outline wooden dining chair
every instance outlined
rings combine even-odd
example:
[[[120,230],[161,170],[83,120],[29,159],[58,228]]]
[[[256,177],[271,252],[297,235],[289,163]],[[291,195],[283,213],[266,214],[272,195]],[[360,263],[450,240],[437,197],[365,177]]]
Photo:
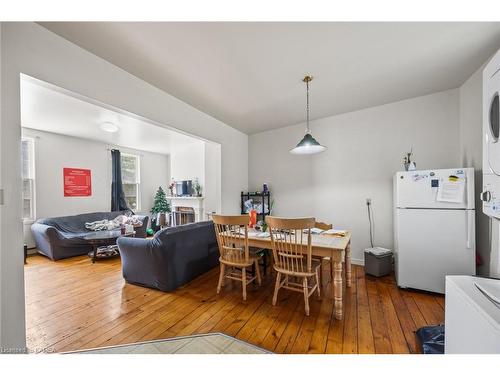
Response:
[[[316,291],[319,299],[320,297],[319,272],[320,262],[312,257],[311,230],[315,224],[315,218],[304,218],[292,219],[268,216],[266,219],[271,236],[274,264],[274,268],[277,274],[273,299],[272,304],[276,305],[279,290],[283,288],[304,293],[305,314],[309,317],[309,297]],[[291,280],[289,278],[302,279],[302,284]]]
[[[218,243],[220,255],[220,274],[217,289],[217,294],[219,294],[226,278],[242,282],[242,292],[243,300],[246,300],[247,294],[247,285],[255,280],[261,285],[261,280],[257,257],[250,254],[248,243],[248,229],[249,219],[248,215],[228,216],[216,215],[212,215]],[[248,273],[246,268],[251,268],[254,264],[255,268],[255,274]]]
[[[321,257],[317,256],[319,257],[313,257],[313,259],[319,259],[321,263],[319,272],[320,274],[320,285],[322,288],[323,284],[323,266],[324,264],[329,262],[330,264],[330,275],[333,275],[333,263],[329,257]],[[333,229],[333,225],[322,222],[320,222],[316,221],[314,227],[318,229],[324,230],[328,230]],[[332,283],[333,281],[333,276],[332,278]]]

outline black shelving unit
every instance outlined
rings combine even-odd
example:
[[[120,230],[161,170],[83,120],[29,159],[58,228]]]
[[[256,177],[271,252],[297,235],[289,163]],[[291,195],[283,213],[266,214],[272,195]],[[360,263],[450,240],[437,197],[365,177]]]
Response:
[[[268,190],[267,192],[241,192],[241,201],[240,205],[241,209],[241,215],[248,214],[245,211],[244,202],[250,199],[252,199],[255,203],[257,199],[262,205],[263,212],[261,213],[257,212],[257,216],[258,220],[265,221],[265,216],[270,214],[269,211],[271,207],[271,194]],[[265,205],[267,205],[267,212],[265,209]]]

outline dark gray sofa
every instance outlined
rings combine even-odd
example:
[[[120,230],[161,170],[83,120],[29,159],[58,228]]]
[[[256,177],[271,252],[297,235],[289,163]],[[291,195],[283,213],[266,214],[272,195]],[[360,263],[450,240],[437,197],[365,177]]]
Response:
[[[156,233],[153,239],[142,239],[121,237],[117,242],[121,256],[123,277],[127,282],[168,292],[173,290],[215,267],[219,264],[219,254],[213,221],[206,221],[164,229]]]
[[[31,230],[35,240],[38,251],[53,260],[57,260],[85,254],[89,252],[92,247],[81,237],[91,232],[85,228],[85,223],[106,219],[111,220],[115,218],[119,215],[125,214],[129,211],[116,211],[114,212],[101,212],[87,213],[78,215],[41,219],[38,220],[32,225]],[[142,227],[135,229],[137,237],[145,238],[148,221],[148,216],[140,216],[143,223]]]

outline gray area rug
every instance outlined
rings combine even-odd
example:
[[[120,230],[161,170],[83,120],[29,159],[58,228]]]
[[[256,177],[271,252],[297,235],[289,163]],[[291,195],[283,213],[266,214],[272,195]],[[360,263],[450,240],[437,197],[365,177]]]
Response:
[[[210,334],[204,334],[151,341],[140,343],[115,346],[70,352],[66,354],[269,354],[270,352],[253,345],[220,333],[212,333]]]

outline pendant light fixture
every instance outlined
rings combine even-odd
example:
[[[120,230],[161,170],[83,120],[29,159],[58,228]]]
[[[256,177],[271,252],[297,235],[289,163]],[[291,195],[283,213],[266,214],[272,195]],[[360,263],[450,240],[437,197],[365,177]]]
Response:
[[[306,75],[303,80],[306,84],[307,95],[306,110],[306,133],[302,140],[296,145],[296,147],[290,150],[290,153],[299,155],[314,154],[322,152],[326,150],[326,147],[321,145],[319,142],[314,139],[310,133],[309,120],[309,83],[313,78],[312,76]]]

